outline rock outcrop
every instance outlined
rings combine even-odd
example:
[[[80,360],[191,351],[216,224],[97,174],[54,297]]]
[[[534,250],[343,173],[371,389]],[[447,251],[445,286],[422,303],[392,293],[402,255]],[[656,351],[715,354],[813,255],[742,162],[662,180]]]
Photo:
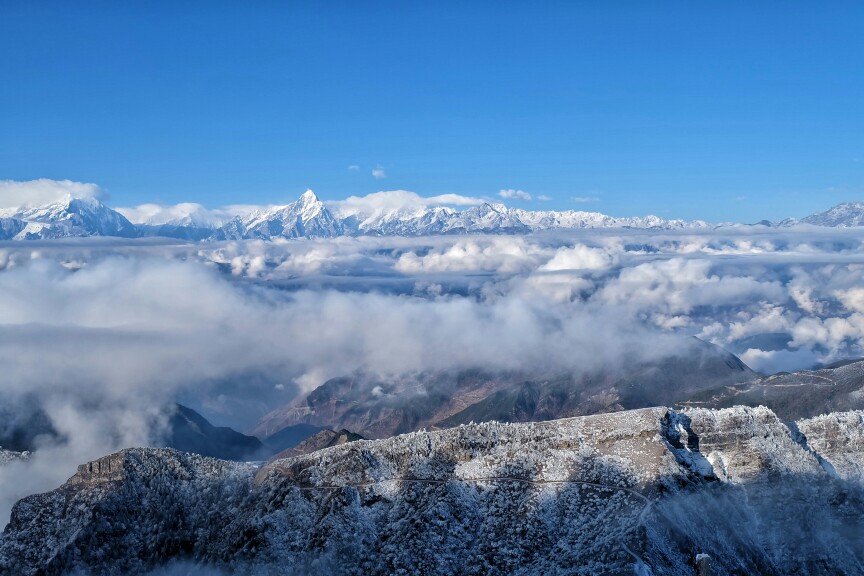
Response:
[[[417,432],[382,440],[361,440],[270,463],[260,468],[159,449],[130,449],[86,466],[60,489],[20,500],[0,541],[0,574],[139,574],[175,562],[239,574],[580,574],[696,574],[697,559],[709,554],[712,574],[860,574],[864,565],[864,499],[861,413],[834,414],[786,425],[769,409],[736,407],[722,410],[652,408],[537,423],[464,425],[438,432]]]

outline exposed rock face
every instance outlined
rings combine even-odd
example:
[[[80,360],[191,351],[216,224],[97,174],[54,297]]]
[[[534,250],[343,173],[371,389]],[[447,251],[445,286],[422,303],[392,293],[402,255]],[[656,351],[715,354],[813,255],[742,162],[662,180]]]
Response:
[[[276,460],[261,469],[158,449],[132,449],[100,460],[58,490],[19,501],[0,542],[0,574],[59,574],[80,570],[95,574],[139,574],[175,559],[241,574],[626,574],[694,575],[699,554],[711,555],[711,574],[860,574],[864,565],[864,489],[861,482],[861,413],[835,414],[786,426],[767,408],[738,408],[715,411],[655,408],[538,423],[465,425],[439,432],[419,432],[378,441],[355,441],[294,458]]]
[[[122,452],[103,457],[99,459],[79,466],[77,472],[66,482],[69,484],[93,484],[103,482],[111,482],[120,481],[125,479],[125,456]]]
[[[815,454],[825,471],[831,475],[849,481],[864,482],[864,410],[842,413],[834,413],[800,421],[796,424],[800,436],[798,441]]]

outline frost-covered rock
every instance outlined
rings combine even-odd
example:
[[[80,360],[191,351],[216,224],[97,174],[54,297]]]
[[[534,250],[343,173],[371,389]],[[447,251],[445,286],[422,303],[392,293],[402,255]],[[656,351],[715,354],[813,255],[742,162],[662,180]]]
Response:
[[[0,447],[0,466],[13,462],[23,460],[28,460],[31,454],[27,451],[22,452],[12,451],[6,450]]]
[[[640,573],[693,575],[698,555],[710,554],[712,574],[861,574],[864,544],[859,537],[864,511],[860,466],[861,413],[835,414],[786,426],[769,409],[736,407],[722,410],[654,408],[537,423],[507,424],[488,422],[433,432],[422,431],[377,441],[361,440],[256,467],[194,456],[165,449],[130,449],[84,465],[61,489],[20,500],[0,541],[0,574],[140,574],[172,562],[241,574],[617,574]]]

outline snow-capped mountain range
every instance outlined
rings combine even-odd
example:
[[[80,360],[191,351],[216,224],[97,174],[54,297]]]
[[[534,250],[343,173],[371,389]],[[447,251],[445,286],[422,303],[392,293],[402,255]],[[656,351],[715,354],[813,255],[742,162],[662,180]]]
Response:
[[[0,239],[36,239],[83,236],[100,236],[135,237],[139,235],[139,229],[118,212],[106,206],[97,198],[76,198],[68,195],[58,201],[44,206],[0,209]]]
[[[843,227],[841,228],[864,226],[864,202],[846,202],[838,205],[824,212],[811,215],[801,219],[800,223],[819,226],[834,227]],[[790,220],[789,223],[794,224],[795,220]]]
[[[0,240],[20,240],[94,236],[107,236],[128,238],[157,236],[194,240],[222,240],[294,238],[328,238],[342,236],[414,236],[483,233],[515,234],[557,229],[626,228],[671,230],[710,228],[709,224],[700,220],[665,219],[652,215],[641,217],[611,217],[601,213],[570,210],[531,211],[488,202],[460,210],[447,206],[410,206],[391,208],[367,208],[336,203],[328,206],[310,190],[288,205],[251,208],[245,213],[211,212],[196,204],[187,203],[161,210],[158,215],[142,210],[113,210],[96,198],[67,196],[51,204],[34,207],[0,208]],[[849,202],[799,220],[787,219],[772,225],[787,226],[802,224],[835,227],[864,226],[864,203]]]

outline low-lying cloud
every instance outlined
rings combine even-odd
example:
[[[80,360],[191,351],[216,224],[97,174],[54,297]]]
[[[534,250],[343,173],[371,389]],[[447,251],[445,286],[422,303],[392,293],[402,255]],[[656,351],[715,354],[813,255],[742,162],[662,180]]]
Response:
[[[644,356],[673,353],[682,336],[695,336],[738,351],[753,368],[766,371],[800,368],[862,354],[864,343],[864,231],[793,231],[744,228],[704,232],[576,231],[519,236],[449,236],[420,238],[343,238],[309,241],[189,243],[92,239],[0,244],[0,362],[5,367],[0,399],[6,405],[36,401],[66,443],[45,441],[30,462],[0,467],[0,514],[7,515],[12,501],[30,491],[49,489],[73,474],[76,465],[123,446],[153,443],[165,421],[165,408],[178,399],[195,403],[220,423],[249,429],[257,417],[332,377],[360,370],[385,376],[434,370],[474,367],[508,370],[589,370],[636,352]]]

